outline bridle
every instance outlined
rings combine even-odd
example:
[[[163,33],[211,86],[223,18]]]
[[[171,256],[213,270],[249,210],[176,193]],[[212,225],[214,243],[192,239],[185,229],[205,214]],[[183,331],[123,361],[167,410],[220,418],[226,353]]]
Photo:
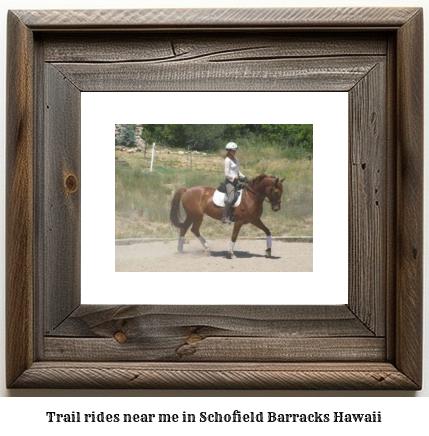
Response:
[[[273,205],[273,200],[270,199],[268,193],[265,197],[254,190],[248,185],[246,184],[247,185],[243,185],[243,188],[248,190],[255,194],[257,196],[261,198],[262,198],[262,200],[267,202],[271,204],[272,207]],[[281,204],[281,200],[276,200],[276,204]],[[270,187],[270,191],[271,193],[274,188],[274,185]]]
[[[263,201],[270,202],[270,200],[266,198],[267,197],[260,194],[251,188],[250,187],[250,186],[246,184],[247,185],[243,185],[243,188],[250,191],[256,195],[257,196],[263,199]]]

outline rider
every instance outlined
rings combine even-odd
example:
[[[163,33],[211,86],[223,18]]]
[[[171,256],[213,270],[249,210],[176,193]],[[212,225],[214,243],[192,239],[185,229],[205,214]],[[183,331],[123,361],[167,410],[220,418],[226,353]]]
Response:
[[[225,175],[226,179],[225,181],[227,198],[225,202],[225,206],[223,212],[222,223],[227,224],[233,223],[229,218],[231,209],[234,199],[235,189],[239,181],[243,181],[248,182],[248,180],[239,170],[238,162],[235,157],[236,151],[238,148],[237,144],[233,142],[229,142],[225,147],[227,151],[227,156],[225,159]]]

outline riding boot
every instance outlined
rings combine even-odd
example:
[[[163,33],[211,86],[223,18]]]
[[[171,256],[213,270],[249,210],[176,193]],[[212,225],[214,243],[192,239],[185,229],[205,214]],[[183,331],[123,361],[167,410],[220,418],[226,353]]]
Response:
[[[230,219],[231,204],[230,203],[226,203],[223,210],[222,223],[225,224],[231,224],[232,222]]]

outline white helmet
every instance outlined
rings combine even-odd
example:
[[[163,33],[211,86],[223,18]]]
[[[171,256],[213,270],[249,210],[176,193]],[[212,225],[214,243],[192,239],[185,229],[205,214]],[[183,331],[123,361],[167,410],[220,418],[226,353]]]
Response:
[[[237,144],[233,142],[229,142],[226,146],[225,149],[228,150],[237,150],[238,148]]]

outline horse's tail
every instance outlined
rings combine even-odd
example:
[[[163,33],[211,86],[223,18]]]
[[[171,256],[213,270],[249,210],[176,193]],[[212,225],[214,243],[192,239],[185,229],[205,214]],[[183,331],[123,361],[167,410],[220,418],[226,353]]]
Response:
[[[183,228],[184,224],[185,223],[181,221],[180,210],[180,206],[181,198],[183,194],[186,190],[186,188],[181,188],[177,190],[176,190],[173,196],[173,198],[171,204],[170,217],[170,221],[174,229],[179,229]]]

